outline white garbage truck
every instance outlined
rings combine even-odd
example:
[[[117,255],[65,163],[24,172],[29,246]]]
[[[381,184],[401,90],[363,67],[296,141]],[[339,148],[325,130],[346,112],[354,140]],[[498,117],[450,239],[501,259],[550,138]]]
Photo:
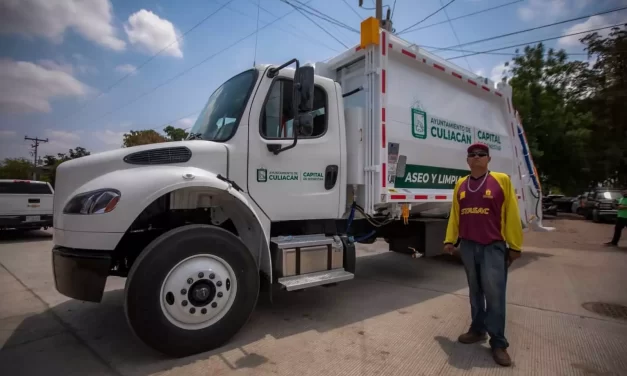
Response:
[[[246,323],[255,306],[263,286],[276,286],[292,291],[351,280],[356,272],[355,243],[371,243],[384,238],[392,251],[430,256],[441,252],[455,181],[468,173],[465,150],[472,142],[484,142],[491,148],[491,169],[509,174],[515,186],[524,228],[542,231],[541,191],[521,125],[516,118],[510,86],[482,79],[380,28],[375,18],[362,22],[360,44],[325,62],[302,66],[296,58],[280,66],[261,65],[232,77],[215,90],[192,128],[188,140],[122,148],[62,163],[57,170],[54,215],[53,273],[57,290],[68,297],[97,303],[102,300],[108,276],[126,277],[124,309],[129,324],[135,334],[149,346],[171,356],[184,356],[217,348],[226,342]]]

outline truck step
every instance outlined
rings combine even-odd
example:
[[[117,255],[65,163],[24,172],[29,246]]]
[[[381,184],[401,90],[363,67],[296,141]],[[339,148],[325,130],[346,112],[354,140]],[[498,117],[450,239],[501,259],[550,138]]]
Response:
[[[278,282],[286,288],[286,290],[291,291],[297,290],[344,281],[349,280],[354,278],[354,274],[346,271],[342,268],[332,270],[318,272],[301,275],[286,277],[278,279]]]
[[[282,236],[270,238],[271,242],[279,249],[296,248],[312,247],[316,246],[329,245],[334,243],[334,237],[329,237],[323,234],[315,234],[313,235]]]

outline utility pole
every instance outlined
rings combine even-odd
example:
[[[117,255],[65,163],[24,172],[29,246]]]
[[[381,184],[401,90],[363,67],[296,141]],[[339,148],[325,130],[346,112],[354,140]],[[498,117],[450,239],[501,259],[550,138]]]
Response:
[[[36,180],[36,171],[38,160],[38,148],[40,144],[40,142],[46,143],[48,142],[48,138],[44,139],[40,139],[36,137],[35,138],[31,138],[27,136],[25,136],[24,140],[28,140],[33,141],[33,145],[32,143],[31,146],[34,150],[30,153],[34,155],[34,164],[35,170],[33,173],[33,180]]]
[[[390,32],[394,32],[393,31],[391,16],[391,10],[389,6],[386,13],[386,17],[387,18],[383,19],[383,0],[375,0],[375,16],[379,22],[380,26],[384,29]],[[359,0],[359,7],[363,7],[363,0]]]

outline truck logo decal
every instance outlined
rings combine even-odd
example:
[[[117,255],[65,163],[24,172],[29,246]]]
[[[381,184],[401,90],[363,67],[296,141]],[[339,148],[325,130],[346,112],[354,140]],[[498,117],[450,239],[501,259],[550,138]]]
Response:
[[[427,137],[427,117],[426,112],[418,109],[412,108],[412,133],[415,138],[424,139]]]
[[[408,164],[405,170],[405,174],[397,176],[395,182],[395,188],[424,189],[453,189],[458,179],[468,175],[469,171],[464,170],[438,167],[433,166],[413,165]]]
[[[266,182],[267,180],[267,170],[262,168],[258,168],[260,169],[257,169],[257,182]]]
[[[303,181],[319,181],[324,180],[323,174],[319,172],[303,172],[302,177]]]
[[[481,141],[489,145],[491,149],[502,150],[500,135],[494,134],[465,125],[449,120],[430,115],[425,111],[416,108],[412,108],[412,136],[419,139],[425,139],[428,137],[450,142],[468,145],[472,144],[473,140]]]

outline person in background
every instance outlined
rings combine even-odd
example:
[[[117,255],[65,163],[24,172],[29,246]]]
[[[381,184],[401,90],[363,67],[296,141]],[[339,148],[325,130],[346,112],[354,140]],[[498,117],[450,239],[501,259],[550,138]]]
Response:
[[[459,336],[459,342],[468,344],[486,340],[486,331],[490,336],[490,345],[494,361],[501,366],[511,366],[511,359],[507,351],[509,344],[505,336],[506,310],[506,289],[508,268],[512,261],[520,257],[523,237],[522,225],[518,207],[517,196],[510,178],[507,174],[490,171],[488,165],[491,159],[488,145],[477,143],[467,148],[467,162],[471,171],[470,175],[459,179],[455,185],[452,205],[444,245],[444,252],[451,254],[456,250],[454,244],[460,239],[460,255],[464,265],[469,287],[472,322],[469,331]]]
[[[611,246],[617,246],[621,236],[622,230],[625,227],[627,227],[627,189],[622,191],[623,197],[620,198],[618,202],[617,215],[613,238],[610,242],[604,244],[606,245]]]

